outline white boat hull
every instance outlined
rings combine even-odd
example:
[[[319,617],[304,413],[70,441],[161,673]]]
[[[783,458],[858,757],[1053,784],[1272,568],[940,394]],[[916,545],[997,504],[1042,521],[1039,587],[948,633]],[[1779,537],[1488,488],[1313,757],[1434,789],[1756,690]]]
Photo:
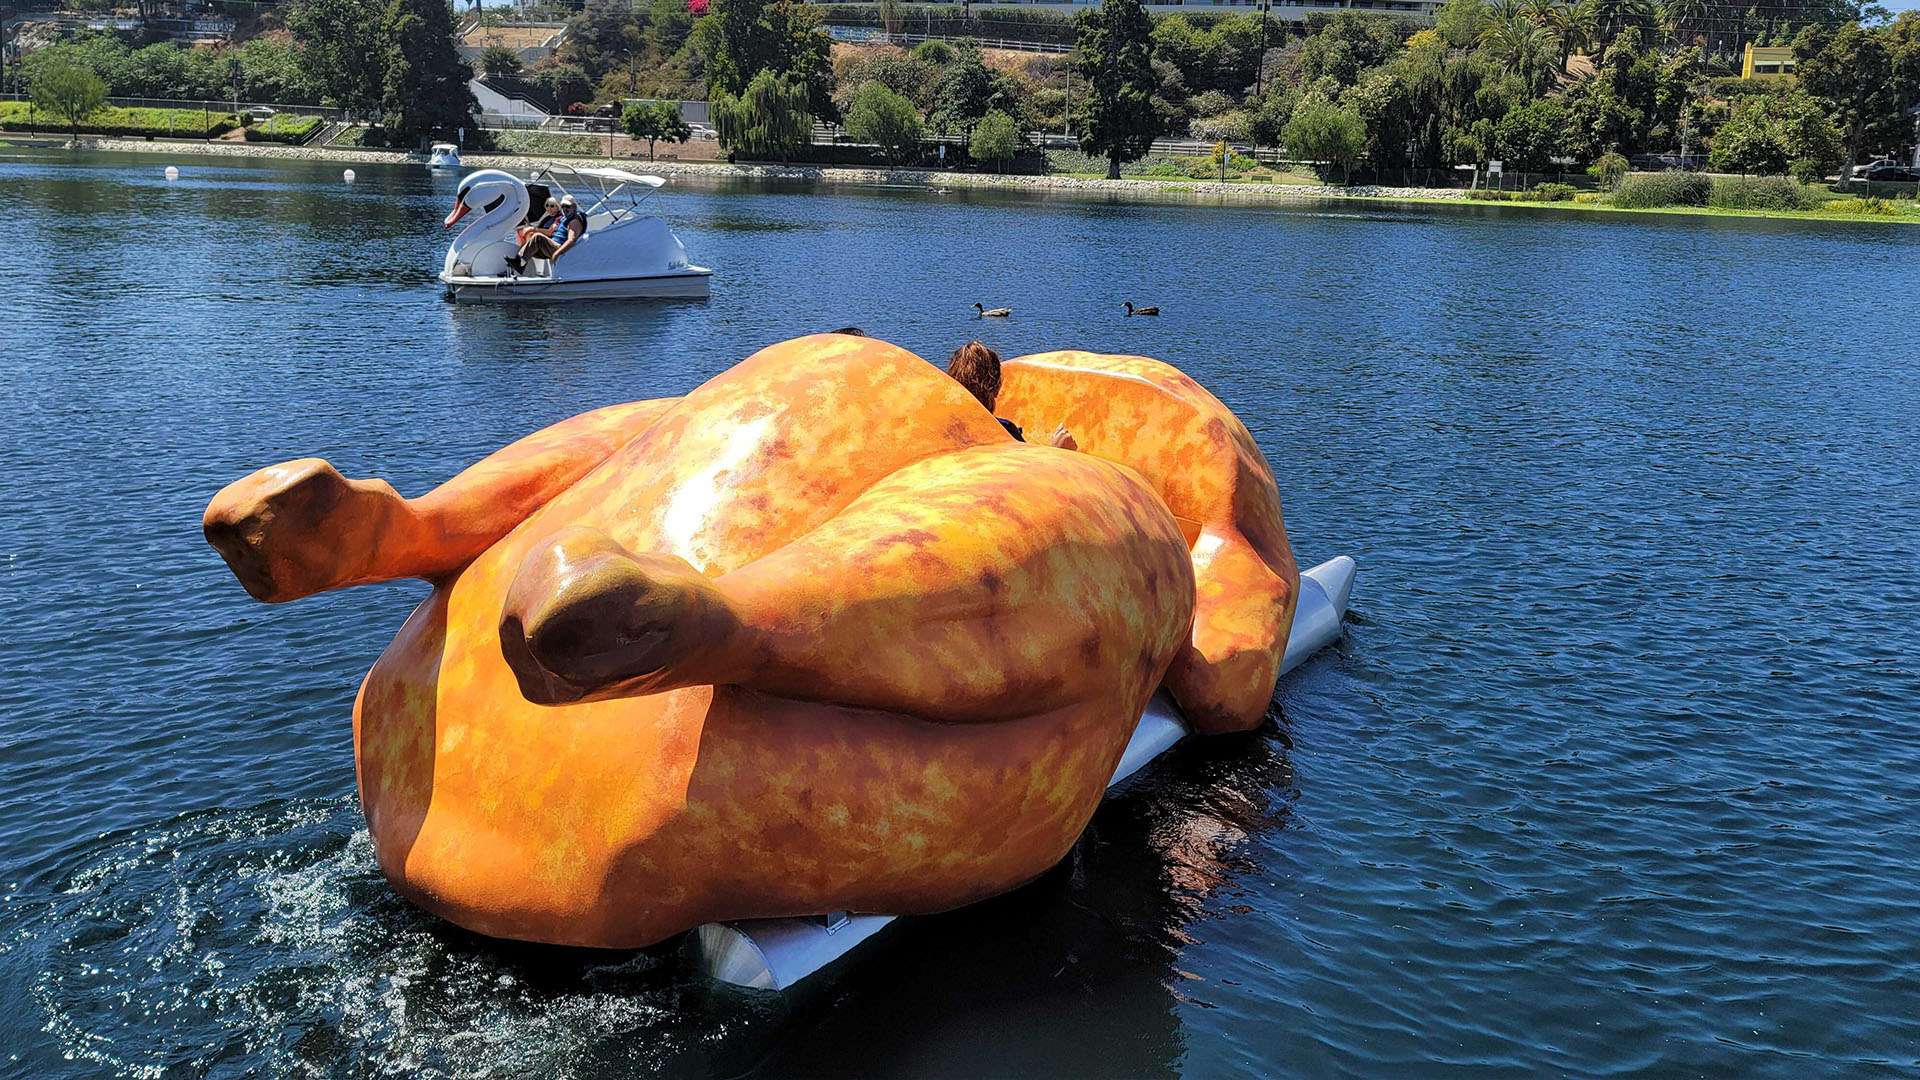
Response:
[[[709,297],[711,270],[690,267],[684,271],[655,275],[615,278],[559,279],[540,277],[463,277],[442,273],[440,277],[450,298],[460,302],[502,302],[565,299],[704,299]]]
[[[894,921],[895,916],[842,913],[820,916],[794,917],[707,924],[694,931],[694,945],[702,971],[713,980],[746,988],[784,991],[843,956]],[[1302,573],[1300,594],[1281,669],[1282,677],[1340,635],[1357,568],[1353,559],[1341,555]],[[1109,791],[1190,733],[1182,714],[1164,690],[1149,701],[1109,785]]]

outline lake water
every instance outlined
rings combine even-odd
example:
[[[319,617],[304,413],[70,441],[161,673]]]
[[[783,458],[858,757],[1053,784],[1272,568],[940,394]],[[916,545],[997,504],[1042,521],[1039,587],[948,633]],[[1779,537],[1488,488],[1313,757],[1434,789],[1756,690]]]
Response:
[[[1596,216],[1490,207],[1127,205],[996,193],[671,185],[663,204],[696,261],[719,268],[710,302],[456,309],[434,286],[454,179],[365,164],[347,188],[337,166],[182,158],[179,182],[163,181],[164,157],[0,151],[0,284],[9,303],[0,386],[0,1003],[0,1076],[648,1076],[1898,1076],[1920,1070],[1920,581],[1920,382],[1914,345],[1920,230],[1872,225]],[[1284,683],[1264,731],[1181,748],[1103,808],[1069,862],[1031,887],[969,910],[900,924],[827,984],[791,1000],[710,991],[673,948],[606,955],[490,942],[437,922],[394,897],[377,873],[354,795],[349,710],[359,679],[426,589],[396,582],[269,608],[250,601],[199,536],[200,509],[219,486],[264,464],[314,454],[414,495],[519,435],[596,405],[684,392],[761,345],[851,323],[933,358],[977,334],[1006,355],[1063,347],[1144,353],[1181,365],[1239,412],[1276,468],[1301,563],[1352,553],[1362,567],[1346,638]],[[973,302],[1014,307],[1005,323],[974,320]],[[1159,320],[1122,318],[1121,301],[1162,306]]]

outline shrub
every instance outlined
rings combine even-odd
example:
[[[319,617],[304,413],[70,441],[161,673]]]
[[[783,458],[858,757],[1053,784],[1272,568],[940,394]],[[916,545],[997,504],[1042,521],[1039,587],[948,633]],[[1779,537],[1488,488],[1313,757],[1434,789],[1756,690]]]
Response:
[[[510,75],[519,74],[524,68],[517,51],[502,44],[492,44],[484,48],[479,62],[482,72],[487,75]]]
[[[1600,202],[1602,197],[1599,193],[1593,192],[1580,192],[1575,195],[1573,200],[1576,204],[1587,205],[1595,204]]]
[[[1202,180],[1211,179],[1217,180],[1221,177],[1223,158],[1227,175],[1231,177],[1243,175],[1257,166],[1258,162],[1255,158],[1230,151],[1223,142],[1216,144],[1211,157],[1206,158],[1181,159],[1189,163],[1184,174],[1176,173],[1170,175],[1184,175],[1190,178]]]
[[[1534,188],[1531,194],[1531,198],[1536,201],[1548,202],[1573,201],[1577,190],[1571,185],[1560,183],[1541,183]]]
[[[1804,185],[1813,185],[1821,183],[1825,178],[1825,171],[1819,163],[1809,158],[1797,158],[1788,165],[1788,175],[1795,181]]]
[[[82,135],[137,136],[195,138],[216,137],[240,126],[231,114],[205,113],[197,109],[123,108],[108,105],[92,113],[78,125]],[[42,110],[30,110],[28,102],[0,102],[0,128],[17,131],[69,131],[69,125]]]
[[[1874,197],[1867,197],[1827,201],[1822,208],[1829,213],[1872,216],[1894,216],[1899,212],[1890,200]]]
[[[1720,208],[1751,210],[1800,210],[1818,208],[1824,200],[1824,193],[1808,188],[1784,177],[1769,176],[1765,177],[1723,177],[1714,180],[1709,205]]]
[[[911,52],[912,59],[939,65],[944,65],[951,62],[955,54],[953,47],[944,40],[928,40],[917,44]]]
[[[1612,205],[1635,209],[1674,206],[1708,206],[1713,190],[1713,181],[1705,175],[1683,172],[1665,172],[1649,174],[1633,174],[1623,177],[1613,192]]]
[[[1466,198],[1478,201],[1510,201],[1510,194],[1504,191],[1488,188],[1479,188],[1466,191]]]
[[[595,136],[553,133],[533,130],[504,130],[488,132],[491,148],[501,153],[543,155],[599,155],[603,148],[602,140]],[[365,141],[370,145],[380,145],[374,136],[368,135]]]
[[[1587,170],[1588,175],[1597,181],[1603,190],[1612,190],[1629,171],[1629,162],[1624,156],[1616,152],[1608,152],[1590,164]]]
[[[323,123],[319,117],[299,117],[277,116],[270,121],[245,128],[244,139],[250,142],[273,142],[297,145],[304,142]]]

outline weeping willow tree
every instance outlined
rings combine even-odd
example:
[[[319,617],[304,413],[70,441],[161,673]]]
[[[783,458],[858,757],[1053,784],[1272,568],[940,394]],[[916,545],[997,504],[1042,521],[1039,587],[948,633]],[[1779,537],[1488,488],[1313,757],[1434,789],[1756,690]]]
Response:
[[[732,153],[749,158],[790,160],[793,154],[808,144],[812,129],[812,118],[808,110],[810,95],[806,83],[777,76],[769,69],[762,69],[738,97],[721,92],[713,96],[710,109],[719,142]]]

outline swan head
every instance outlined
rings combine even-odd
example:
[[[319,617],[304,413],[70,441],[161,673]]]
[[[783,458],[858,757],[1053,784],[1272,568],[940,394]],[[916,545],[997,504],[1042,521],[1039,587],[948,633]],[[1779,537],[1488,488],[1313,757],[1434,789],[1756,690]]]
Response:
[[[503,170],[478,170],[462,179],[456,192],[454,208],[445,219],[444,227],[450,228],[470,212],[479,209],[484,215],[509,202],[516,196],[523,205],[527,198],[525,184],[518,178]]]

